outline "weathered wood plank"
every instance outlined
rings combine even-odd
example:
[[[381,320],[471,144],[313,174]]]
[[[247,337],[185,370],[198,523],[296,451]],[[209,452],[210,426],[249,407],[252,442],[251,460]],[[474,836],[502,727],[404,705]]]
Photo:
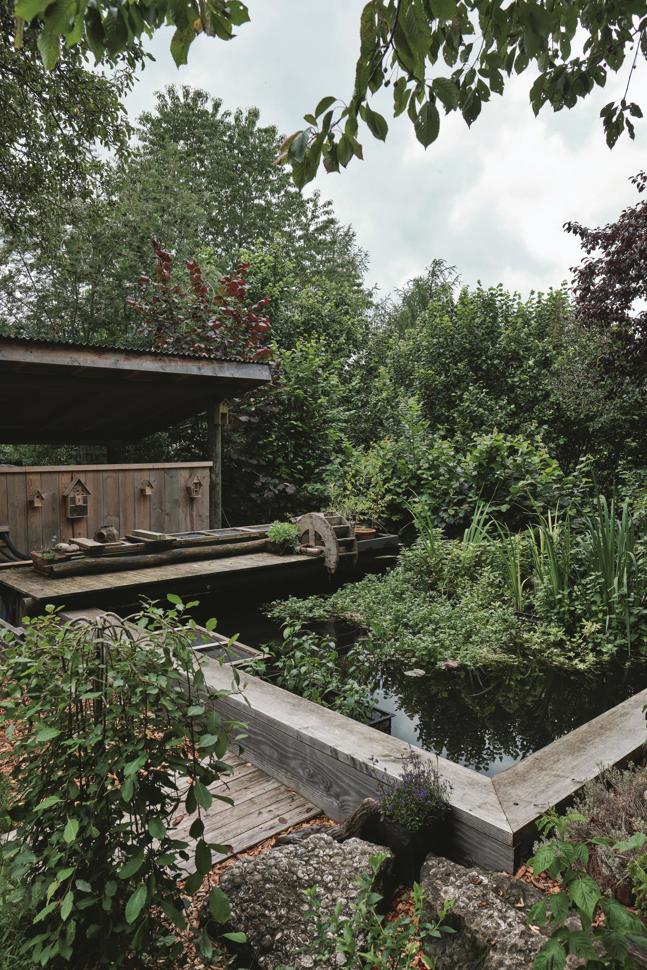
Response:
[[[522,839],[533,826],[534,820],[548,808],[558,805],[570,797],[589,780],[597,776],[602,768],[628,761],[643,749],[646,737],[644,708],[647,703],[647,688],[531,755],[495,777],[493,781],[495,790],[518,841]]]
[[[279,570],[300,564],[303,569],[322,569],[320,560],[301,555],[279,556],[265,552],[252,555],[225,557],[213,560],[170,564],[145,570],[135,569],[123,572],[113,572],[92,576],[75,576],[58,579],[41,576],[33,569],[7,571],[3,573],[1,585],[8,587],[23,595],[42,601],[66,599],[88,591],[96,592],[154,585],[171,585],[176,581],[183,579],[197,580],[222,574],[253,572],[269,568]]]
[[[410,749],[407,744],[245,674],[243,681],[245,699],[236,694],[221,698],[215,703],[221,713],[246,723],[244,756],[318,805],[332,817],[339,819],[346,817],[364,797],[379,797],[383,787],[398,777]],[[437,763],[441,774],[452,786],[450,800],[454,810],[453,842],[460,854],[492,867],[511,868],[513,856],[513,834],[489,779],[452,762],[421,752],[421,756]],[[205,675],[209,686],[221,690],[230,686],[231,674],[214,662],[205,661]]]

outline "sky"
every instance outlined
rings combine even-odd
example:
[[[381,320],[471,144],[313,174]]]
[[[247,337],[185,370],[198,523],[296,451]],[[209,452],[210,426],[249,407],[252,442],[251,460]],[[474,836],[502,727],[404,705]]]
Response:
[[[606,145],[599,113],[602,104],[623,95],[629,64],[575,109],[555,114],[545,107],[536,119],[527,100],[532,77],[515,78],[502,97],[494,96],[470,130],[457,112],[442,120],[439,139],[426,150],[418,143],[406,115],[392,121],[386,101],[376,105],[389,118],[390,130],[385,143],[375,141],[367,130],[363,139],[364,161],[354,160],[340,175],[321,172],[305,191],[316,190],[332,201],[338,220],[353,225],[360,245],[369,255],[368,281],[386,295],[419,273],[435,258],[445,258],[467,284],[503,285],[524,294],[562,284],[580,259],[579,243],[561,228],[568,219],[595,226],[612,220],[638,197],[628,178],[646,165],[647,121],[638,124],[635,142],[624,135],[611,152]],[[177,69],[169,53],[170,29],[159,31],[148,47],[156,60],[146,66],[127,102],[132,117],[154,106],[154,92],[172,83],[201,87],[222,100],[226,108],[258,106],[263,124],[275,124],[284,134],[304,126],[302,119],[325,94],[346,98],[351,90],[358,44],[359,16],[364,0],[248,0],[251,22],[238,29],[238,36],[229,43],[201,36],[191,47],[187,66]],[[632,80],[631,94],[639,101],[647,79],[647,69],[641,66]]]

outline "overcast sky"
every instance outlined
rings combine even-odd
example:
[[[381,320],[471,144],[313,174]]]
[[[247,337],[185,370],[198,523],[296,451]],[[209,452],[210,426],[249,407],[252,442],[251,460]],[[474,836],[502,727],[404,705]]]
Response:
[[[359,243],[370,254],[368,281],[387,293],[424,269],[433,258],[442,257],[457,267],[465,283],[501,284],[525,293],[558,285],[569,276],[569,267],[580,260],[578,242],[561,228],[571,218],[592,226],[612,219],[638,196],[627,179],[646,164],[647,120],[639,125],[635,142],[624,136],[610,152],[605,143],[599,113],[601,105],[623,93],[628,66],[605,88],[575,109],[557,114],[544,110],[536,120],[528,104],[529,79],[515,79],[503,95],[487,104],[471,130],[456,113],[443,120],[439,140],[425,151],[416,140],[407,116],[392,121],[385,145],[364,133],[364,162],[354,160],[342,175],[319,174],[313,185],[333,203],[339,219],[354,226]],[[284,133],[302,126],[302,118],[326,94],[346,97],[350,94],[358,42],[358,17],[365,0],[248,0],[252,22],[241,27],[232,43],[201,37],[191,47],[188,65],[177,70],[168,51],[170,31],[159,31],[149,49],[157,60],[145,68],[127,106],[133,117],[153,105],[154,92],[173,82],[204,88],[230,108],[258,106],[263,124],[275,124]],[[639,71],[631,84],[636,101],[645,89],[646,70]]]

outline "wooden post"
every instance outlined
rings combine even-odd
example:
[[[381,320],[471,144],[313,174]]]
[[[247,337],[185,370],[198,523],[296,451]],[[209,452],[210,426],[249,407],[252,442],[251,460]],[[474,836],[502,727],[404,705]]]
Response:
[[[212,463],[209,474],[209,528],[214,529],[222,528],[222,439],[221,408],[220,401],[213,403],[207,412],[207,457]]]

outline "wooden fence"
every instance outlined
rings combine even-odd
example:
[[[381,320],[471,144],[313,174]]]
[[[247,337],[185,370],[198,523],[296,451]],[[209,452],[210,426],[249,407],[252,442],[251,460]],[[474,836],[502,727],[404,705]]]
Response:
[[[209,528],[209,462],[167,464],[87,465],[24,467],[0,466],[0,524],[8,522],[13,543],[22,553],[47,547],[55,536],[59,540],[82,536],[92,538],[97,529],[105,525],[114,526],[122,536],[135,527],[165,532],[184,532]],[[87,489],[87,517],[69,518],[65,492],[79,478]]]

